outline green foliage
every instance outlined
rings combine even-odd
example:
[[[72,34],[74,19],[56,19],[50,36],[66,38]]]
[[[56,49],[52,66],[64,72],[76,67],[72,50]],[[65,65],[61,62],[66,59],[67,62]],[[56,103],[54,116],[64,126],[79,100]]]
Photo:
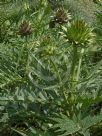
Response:
[[[65,136],[71,134],[79,133],[84,135],[84,136],[89,133],[88,129],[94,125],[95,125],[100,122],[102,121],[102,114],[95,116],[91,117],[93,116],[88,116],[82,119],[81,120],[80,115],[77,117],[73,117],[73,118],[72,120],[67,117],[68,116],[62,115],[61,118],[55,118],[55,119],[53,118],[54,121],[58,123],[53,126],[56,128],[60,128],[56,131],[64,132],[65,133],[61,134],[61,136]]]
[[[0,135],[3,136],[7,135],[10,136],[16,136],[20,135],[25,136],[56,136],[63,135],[61,136],[70,135],[77,136],[81,135],[86,136],[97,136],[102,135],[102,110],[101,112],[102,104],[102,60],[98,61],[94,64],[92,60],[94,54],[92,51],[93,46],[87,46],[90,42],[90,40],[93,36],[92,27],[87,24],[84,19],[80,19],[76,20],[72,12],[72,19],[67,22],[62,23],[64,18],[69,17],[69,15],[64,8],[65,4],[64,1],[56,1],[57,5],[55,3],[55,8],[52,8],[51,2],[44,0],[39,1],[37,0],[32,1],[26,0],[18,0],[20,1],[12,0],[4,1],[0,1]],[[102,40],[101,29],[101,20],[100,13],[97,17],[97,25],[95,22],[94,31],[97,39],[94,43],[95,46],[100,43],[98,39]],[[57,24],[53,28],[49,27],[49,24],[52,19],[58,18],[52,21],[57,21]],[[63,31],[63,27],[68,40],[67,41],[60,35]],[[58,13],[60,8],[56,6],[63,6],[63,12]],[[76,47],[76,41],[78,45],[85,44],[86,48],[80,46]],[[92,55],[89,53],[92,52]]]
[[[74,121],[70,119],[66,116],[62,115],[62,117],[61,119],[59,118],[52,119],[58,123],[59,124],[55,124],[54,127],[56,128],[60,128],[56,131],[64,132],[66,133],[62,134],[64,136],[75,133],[80,130],[80,128]]]

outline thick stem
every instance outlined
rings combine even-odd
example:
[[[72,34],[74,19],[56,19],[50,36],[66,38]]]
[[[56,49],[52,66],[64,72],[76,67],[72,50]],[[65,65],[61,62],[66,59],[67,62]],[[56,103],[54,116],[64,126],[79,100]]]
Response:
[[[71,108],[70,115],[73,116],[73,112],[74,114],[76,107],[76,103],[75,105],[76,101],[75,103],[76,99],[76,95],[75,92],[76,94],[76,89],[80,74],[81,65],[82,61],[82,57],[84,52],[84,50],[82,47],[81,52],[78,53],[78,47],[74,46],[73,47],[73,56],[71,70],[71,96],[70,101],[71,99],[70,103],[71,101],[71,106],[70,110]]]
[[[78,59],[78,50],[77,46],[73,46],[73,55],[71,69],[70,78],[71,76],[71,88],[70,101],[70,116],[74,116],[73,115],[75,108],[75,103],[76,95],[75,97],[76,87],[76,71]]]
[[[81,66],[83,54],[84,52],[84,48],[82,48],[80,54],[78,66],[77,70],[76,81],[78,82],[79,81],[80,73]]]
[[[75,91],[75,87],[76,77],[76,69],[78,58],[78,56],[77,47],[73,46],[73,56],[72,60],[71,73],[71,87],[73,91]]]

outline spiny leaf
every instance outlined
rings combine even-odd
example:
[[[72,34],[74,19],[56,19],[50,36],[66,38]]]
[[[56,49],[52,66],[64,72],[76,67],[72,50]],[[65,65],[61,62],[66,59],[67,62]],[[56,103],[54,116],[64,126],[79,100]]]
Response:
[[[60,136],[66,136],[70,134],[72,134],[80,130],[80,127],[77,125],[79,124],[77,124],[72,120],[67,117],[68,116],[62,115],[62,117],[60,118],[56,118],[52,119],[56,122],[57,122],[54,126],[53,128],[57,128],[57,131],[55,132],[65,132]]]
[[[81,121],[82,127],[84,130],[85,130],[93,126],[94,125],[95,125],[100,122],[102,121],[102,114],[95,116],[88,116]]]

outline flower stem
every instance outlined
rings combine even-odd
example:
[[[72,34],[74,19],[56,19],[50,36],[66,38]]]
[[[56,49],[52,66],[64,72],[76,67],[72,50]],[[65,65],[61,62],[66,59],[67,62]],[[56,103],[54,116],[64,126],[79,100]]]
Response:
[[[73,56],[71,70],[71,87],[72,89],[71,90],[75,91],[75,87],[76,77],[75,79],[76,75],[76,69],[78,57],[77,47],[73,46]]]
[[[84,48],[82,48],[80,54],[78,66],[77,70],[76,81],[77,83],[79,80],[80,72],[82,60],[83,55],[84,51]]]

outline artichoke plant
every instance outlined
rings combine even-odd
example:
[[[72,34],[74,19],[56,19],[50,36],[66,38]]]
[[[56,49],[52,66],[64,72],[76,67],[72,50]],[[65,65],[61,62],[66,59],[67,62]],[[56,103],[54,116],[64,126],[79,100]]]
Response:
[[[86,47],[93,42],[93,38],[94,36],[92,32],[93,30],[94,29],[90,28],[86,22],[82,20],[77,20],[73,21],[68,27],[63,27],[63,34],[62,32],[63,36],[67,39],[67,41],[73,45],[82,46],[82,47]]]
[[[49,27],[52,28],[54,28],[56,24],[58,24],[62,25],[69,22],[71,20],[71,16],[69,12],[68,12],[63,8],[58,8],[56,11],[54,16],[51,17],[53,17],[49,23]]]
[[[21,23],[19,30],[19,36],[20,34],[22,38],[23,37],[26,36],[27,38],[27,36],[32,34],[31,25],[30,26],[29,22],[23,21],[25,22]]]
[[[79,82],[80,77],[81,65],[82,61],[82,57],[84,53],[85,48],[92,44],[94,40],[94,35],[92,31],[93,31],[93,29],[89,27],[87,23],[83,20],[76,20],[72,21],[69,25],[68,23],[68,27],[63,27],[62,25],[63,30],[62,35],[72,46],[72,64],[70,74],[71,81],[71,85],[72,91],[75,91],[77,87],[77,83]],[[77,48],[80,47],[81,47],[81,50]]]
[[[71,18],[71,17],[70,13],[67,13],[63,8],[59,8],[56,12],[54,19],[56,23],[63,24],[63,23],[67,23]]]

